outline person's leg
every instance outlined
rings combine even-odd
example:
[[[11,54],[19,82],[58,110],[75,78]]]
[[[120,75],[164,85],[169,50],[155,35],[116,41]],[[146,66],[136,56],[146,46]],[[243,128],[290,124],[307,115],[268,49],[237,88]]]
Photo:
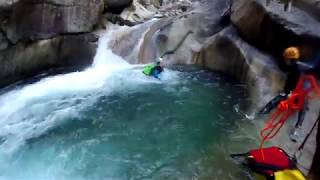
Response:
[[[266,114],[270,113],[273,109],[277,107],[280,102],[286,99],[287,99],[287,95],[286,94],[282,94],[282,93],[280,94],[274,98],[262,108],[259,112],[259,114]]]
[[[306,112],[308,109],[308,105],[307,100],[303,108],[298,114],[298,118],[292,133],[291,132],[290,139],[295,142],[300,142],[302,139],[304,135],[302,129],[302,127],[304,120]]]

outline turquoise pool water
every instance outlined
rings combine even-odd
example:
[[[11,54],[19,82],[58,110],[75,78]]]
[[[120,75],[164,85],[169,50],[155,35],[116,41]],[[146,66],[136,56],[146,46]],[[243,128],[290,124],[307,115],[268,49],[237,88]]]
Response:
[[[188,70],[180,67],[177,71],[166,70],[161,81],[141,75],[140,69],[125,69],[111,75],[102,82],[90,84],[90,89],[76,88],[78,84],[70,83],[70,87],[66,84],[52,87],[50,92],[46,88],[54,84],[51,77],[34,84],[18,88],[2,95],[0,99],[1,137],[0,146],[0,179],[131,179],[206,179],[233,180],[246,179],[244,170],[228,157],[230,153],[246,151],[257,144],[255,127],[252,122],[244,117],[236,111],[235,106],[245,109],[248,101],[245,87],[219,74],[197,69]]]

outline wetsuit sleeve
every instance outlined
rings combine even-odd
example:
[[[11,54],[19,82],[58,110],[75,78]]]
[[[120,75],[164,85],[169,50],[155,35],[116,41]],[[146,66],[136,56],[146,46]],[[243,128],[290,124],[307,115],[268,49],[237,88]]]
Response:
[[[157,66],[156,68],[160,73],[163,72],[163,68],[161,66]]]
[[[295,89],[296,86],[299,80],[300,76],[302,72],[299,69],[297,63],[293,63],[290,65],[288,65],[287,70],[287,78],[285,84],[284,91],[287,95],[288,94]]]

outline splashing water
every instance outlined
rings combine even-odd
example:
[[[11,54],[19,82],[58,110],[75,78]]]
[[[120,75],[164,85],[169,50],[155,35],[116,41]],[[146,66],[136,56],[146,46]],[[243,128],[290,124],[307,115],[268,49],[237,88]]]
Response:
[[[0,136],[6,139],[4,143],[0,146],[3,152],[11,153],[13,151],[27,139],[33,138],[39,136],[50,129],[63,121],[64,117],[72,115],[77,116],[78,112],[95,102],[95,99],[99,97],[99,90],[111,92],[118,88],[120,91],[122,87],[123,78],[130,77],[131,80],[140,83],[153,81],[157,83],[158,81],[147,79],[140,73],[141,69],[134,69],[135,66],[130,65],[118,56],[112,53],[107,46],[110,35],[115,31],[111,30],[100,38],[96,56],[95,55],[93,66],[82,72],[78,72],[46,78],[37,83],[13,91],[3,95],[0,98],[0,128],[1,126]],[[176,74],[168,72],[167,77]],[[86,103],[79,103],[85,98],[86,98]],[[88,102],[87,96],[91,97]],[[61,106],[59,109],[57,106]],[[128,71],[130,69],[134,70]]]
[[[238,179],[242,177],[241,170],[228,159],[228,152],[241,149],[243,141],[252,145],[257,144],[247,132],[243,132],[243,126],[252,128],[240,115],[233,111],[233,106],[244,100],[242,95],[244,90],[231,83],[223,83],[219,75],[212,75],[204,71],[180,72],[167,70],[162,74],[161,81],[142,75],[140,66],[130,65],[108,49],[108,40],[116,30],[110,30],[101,37],[93,65],[84,71],[49,77],[30,85],[15,89],[0,96],[0,179],[162,179],[166,178],[183,179],[214,177],[221,179]],[[239,93],[233,93],[236,88]]]

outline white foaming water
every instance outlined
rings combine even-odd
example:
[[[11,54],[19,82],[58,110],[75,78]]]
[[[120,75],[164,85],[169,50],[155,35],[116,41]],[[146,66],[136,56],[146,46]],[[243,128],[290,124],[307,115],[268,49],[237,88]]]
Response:
[[[62,123],[68,116],[68,119],[80,116],[79,112],[95,103],[96,99],[103,95],[107,95],[114,91],[125,91],[125,89],[133,84],[150,83],[174,82],[177,77],[177,73],[170,71],[166,71],[163,75],[163,81],[159,81],[145,76],[141,73],[141,67],[130,65],[118,56],[112,53],[108,46],[109,37],[116,31],[110,31],[100,38],[96,56],[95,56],[93,65],[84,71],[55,76],[46,78],[38,82],[4,94],[0,98],[0,164],[9,155],[16,151],[22,145],[28,140],[42,135],[52,128]],[[128,83],[128,80],[134,83]]]

